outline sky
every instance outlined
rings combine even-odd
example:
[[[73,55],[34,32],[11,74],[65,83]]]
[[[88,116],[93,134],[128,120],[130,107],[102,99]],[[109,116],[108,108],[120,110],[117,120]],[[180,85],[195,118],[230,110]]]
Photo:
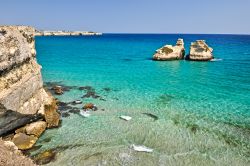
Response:
[[[94,31],[108,33],[181,33],[204,34],[250,34],[250,0],[0,0],[0,25],[30,25],[42,30],[73,30]]]

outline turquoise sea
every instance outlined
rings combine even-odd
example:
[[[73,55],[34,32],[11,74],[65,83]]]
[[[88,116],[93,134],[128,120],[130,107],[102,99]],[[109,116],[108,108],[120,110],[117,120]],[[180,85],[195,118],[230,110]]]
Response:
[[[35,155],[46,150],[52,149],[57,152],[56,159],[47,165],[187,165],[250,165],[250,35],[232,35],[144,34],[105,34],[101,36],[57,37],[36,37],[37,60],[42,66],[43,81],[48,83],[57,82],[66,86],[77,86],[59,96],[54,96],[65,102],[70,102],[76,100],[82,100],[83,104],[75,106],[80,108],[86,103],[92,102],[98,107],[97,111],[91,113],[90,118],[85,118],[76,113],[72,113],[67,117],[62,117],[62,124],[60,128],[47,130],[38,141],[37,146],[42,145],[40,149],[33,151],[30,155]],[[223,60],[214,62],[166,61],[151,61],[152,56],[155,50],[166,44],[175,44],[178,38],[184,38],[186,53],[189,52],[190,43],[198,39],[204,39],[214,50],[214,56]],[[77,89],[81,86],[91,86],[101,98],[80,98],[87,92]],[[145,146],[154,149],[153,153],[136,152],[131,148],[132,144]],[[119,118],[120,115],[127,115],[133,118],[129,121],[125,121]],[[155,119],[143,113],[151,113],[159,118]]]

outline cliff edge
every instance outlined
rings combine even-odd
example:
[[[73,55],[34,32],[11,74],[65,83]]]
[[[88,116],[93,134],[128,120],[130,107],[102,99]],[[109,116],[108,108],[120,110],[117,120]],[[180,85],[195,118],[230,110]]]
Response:
[[[23,26],[0,26],[0,104],[8,110],[15,111],[24,114],[36,114],[38,111],[43,112],[44,110],[44,104],[48,104],[50,102],[50,98],[43,88],[43,84],[40,70],[41,68],[36,61],[36,54],[34,37],[35,29],[31,27]]]
[[[58,127],[60,118],[60,115],[57,111],[57,102],[53,97],[44,90],[41,72],[41,66],[37,63],[36,58],[35,41],[34,39],[35,29],[27,26],[0,26],[0,137],[5,136],[4,140],[12,141],[19,150],[26,150],[32,148],[40,136],[45,130],[47,128]]]

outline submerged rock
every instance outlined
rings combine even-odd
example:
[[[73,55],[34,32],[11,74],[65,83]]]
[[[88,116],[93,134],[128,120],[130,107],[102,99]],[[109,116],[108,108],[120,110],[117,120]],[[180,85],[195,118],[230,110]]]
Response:
[[[166,45],[161,48],[155,51],[157,52],[153,55],[153,59],[156,60],[164,61],[171,60],[177,60],[184,59],[185,52],[183,39],[178,39],[176,45],[174,46],[170,45]]]
[[[26,150],[32,148],[32,147],[36,142],[38,138],[32,135],[27,135],[23,133],[19,133],[17,134],[16,134],[12,140],[14,144],[18,147],[18,149],[22,150]]]
[[[54,88],[53,86],[54,93],[58,95],[62,95],[64,93],[61,86],[55,86]]]
[[[36,164],[41,165],[47,164],[52,161],[55,160],[56,154],[57,153],[51,150],[46,150],[48,151],[45,151],[33,157],[33,161],[34,160]]]
[[[98,108],[92,103],[88,103],[84,105],[83,108],[86,112],[88,110],[97,111]]]
[[[148,116],[154,119],[155,121],[158,120],[158,117],[155,115],[151,113],[141,113]]]
[[[95,91],[93,90],[89,91],[88,90],[86,94],[81,97],[84,98],[90,98],[91,97],[95,99],[102,97],[98,95],[97,95]]]
[[[188,60],[199,61],[208,61],[214,58],[212,53],[213,51],[213,49],[206,44],[205,40],[197,40],[196,42],[192,42],[190,48],[190,53],[187,57],[186,59]]]
[[[85,90],[89,91],[94,90],[91,86],[84,86],[80,87],[77,89],[81,90]]]
[[[74,114],[80,113],[80,109],[76,108],[74,108],[68,111],[71,113],[75,113]]]
[[[111,88],[107,87],[102,89],[105,91],[108,92],[112,91],[111,90]]]
[[[71,115],[67,112],[65,112],[60,115],[63,117],[69,117]]]

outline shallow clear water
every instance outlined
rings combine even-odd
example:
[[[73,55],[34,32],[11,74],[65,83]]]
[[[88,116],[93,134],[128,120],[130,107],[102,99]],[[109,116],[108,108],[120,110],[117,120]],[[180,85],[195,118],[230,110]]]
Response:
[[[45,82],[54,82],[59,81],[68,86],[92,86],[98,95],[102,96],[106,101],[98,99],[81,99],[85,92],[74,89],[61,96],[56,96],[62,101],[67,102],[79,99],[84,103],[91,102],[97,105],[99,110],[91,113],[90,118],[84,118],[77,114],[72,114],[68,117],[62,118],[62,126],[57,129],[47,130],[39,140],[37,144],[43,146],[38,150],[33,152],[32,155],[50,149],[58,149],[58,153],[54,162],[49,163],[49,165],[156,165],[246,165],[250,163],[250,36],[232,35],[177,35],[173,34],[165,35],[107,34],[101,36],[79,37],[36,37],[37,60],[42,66],[43,78]],[[189,51],[190,42],[199,39],[205,39],[214,50],[215,57],[223,61],[211,62],[200,62],[180,61],[158,62],[150,60],[154,51],[165,44],[174,44],[179,37],[184,38],[186,52]],[[131,144],[144,145],[154,149],[154,153],[144,153],[136,152],[131,148]],[[127,115],[133,118],[128,122],[119,119],[119,115]],[[158,121],[141,113],[151,113],[159,117]],[[51,138],[50,142],[43,143],[47,138]],[[102,88],[110,88],[110,91],[106,91]]]

